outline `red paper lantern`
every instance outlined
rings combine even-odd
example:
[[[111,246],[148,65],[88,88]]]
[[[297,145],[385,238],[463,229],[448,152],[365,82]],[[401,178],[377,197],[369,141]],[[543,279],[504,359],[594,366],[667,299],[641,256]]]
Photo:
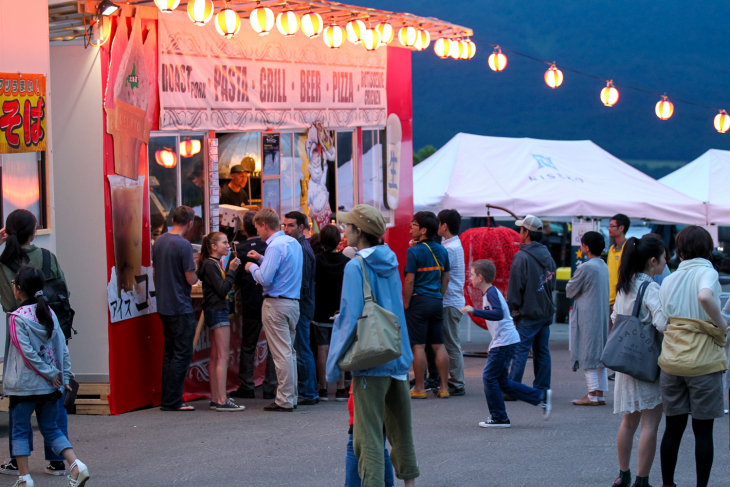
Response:
[[[166,168],[174,168],[177,163],[177,157],[174,151],[167,149],[156,151],[155,156],[157,163]]]

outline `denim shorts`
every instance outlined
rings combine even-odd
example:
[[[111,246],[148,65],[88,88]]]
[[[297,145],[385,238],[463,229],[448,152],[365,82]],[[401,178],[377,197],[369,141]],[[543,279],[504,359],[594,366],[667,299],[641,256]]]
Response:
[[[214,309],[204,311],[204,322],[207,327],[211,330],[224,326],[230,326],[230,322],[228,316],[228,309]]]

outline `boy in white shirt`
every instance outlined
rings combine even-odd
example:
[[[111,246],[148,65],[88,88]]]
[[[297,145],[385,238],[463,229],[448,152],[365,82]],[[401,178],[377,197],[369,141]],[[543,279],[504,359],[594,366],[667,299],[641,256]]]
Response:
[[[484,422],[480,422],[479,426],[485,428],[494,427],[507,428],[511,426],[506,411],[502,393],[508,394],[514,398],[541,407],[545,421],[550,417],[552,406],[550,389],[545,390],[535,389],[509,379],[509,366],[517,345],[520,341],[520,337],[515,327],[507,304],[501,292],[492,285],[496,276],[496,268],[493,262],[486,260],[479,260],[472,263],[470,270],[471,285],[483,293],[483,311],[466,305],[461,311],[486,320],[487,326],[492,338],[489,349],[489,353],[482,376],[485,394],[491,418]]]

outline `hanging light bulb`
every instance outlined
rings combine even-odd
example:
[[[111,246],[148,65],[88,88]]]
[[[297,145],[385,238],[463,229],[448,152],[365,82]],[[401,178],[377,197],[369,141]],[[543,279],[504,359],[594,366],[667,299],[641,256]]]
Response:
[[[169,13],[173,11],[179,6],[180,0],[154,0],[156,5],[161,12]]]
[[[162,166],[166,168],[174,168],[177,163],[177,157],[174,151],[168,148],[162,150],[156,151],[155,156],[156,162]]]
[[[322,32],[324,26],[323,24],[322,17],[317,13],[311,12],[304,15],[301,20],[302,26],[302,30],[307,36],[311,38],[315,38],[319,36]]]
[[[299,19],[293,11],[289,10],[284,10],[278,14],[276,18],[276,22],[277,28],[284,37],[291,37],[295,34],[299,27]]]
[[[563,81],[563,75],[561,71],[553,63],[549,69],[546,72],[544,76],[544,80],[549,87],[554,89],[561,85]]]
[[[367,51],[373,51],[379,47],[381,42],[380,34],[378,30],[373,28],[369,28],[365,30],[362,41],[363,48],[364,46]]]
[[[663,94],[662,100],[657,103],[655,108],[655,112],[658,117],[663,120],[667,120],[672,116],[673,112],[673,103],[667,100],[667,96]]]
[[[348,22],[346,26],[346,32],[348,40],[356,45],[362,41],[366,27],[363,21],[355,19]]]
[[[187,9],[189,17],[196,25],[202,26],[211,20],[214,12],[214,5],[212,0],[189,0],[188,2]]]
[[[415,43],[413,46],[416,50],[421,51],[426,49],[430,43],[430,36],[429,32],[424,29],[419,29],[417,32],[417,38]]]
[[[228,3],[226,2],[225,6],[216,16],[214,23],[217,31],[226,38],[231,38],[237,34],[241,26],[241,21],[239,15],[234,11],[228,7]]]
[[[470,39],[466,39],[461,41],[463,44],[463,49],[460,58],[465,60],[470,59],[475,55],[476,50],[476,46]]]
[[[267,7],[261,7],[259,1],[256,8],[251,11],[250,16],[250,22],[253,30],[262,36],[268,34],[274,26],[275,20],[272,10]]]
[[[725,110],[720,110],[719,114],[715,116],[714,121],[714,125],[717,131],[721,133],[726,133],[730,127],[730,117]]]
[[[385,46],[389,44],[393,40],[394,36],[394,31],[391,25],[387,22],[383,21],[376,26],[376,30],[380,33],[381,39],[381,46]]]
[[[447,38],[440,38],[435,42],[434,47],[434,51],[437,56],[444,59],[449,57],[449,53],[451,46],[451,40]]]
[[[491,69],[496,72],[500,72],[506,68],[508,61],[506,56],[502,52],[500,46],[495,46],[494,51],[488,58],[488,64]]]
[[[463,51],[464,46],[460,39],[452,39],[451,44],[449,52],[449,56],[455,59],[460,59]]]
[[[401,44],[405,47],[413,47],[417,41],[419,37],[418,32],[413,26],[403,26],[399,31],[398,37]]]
[[[619,98],[619,93],[617,89],[613,85],[612,81],[608,81],[606,87],[601,90],[600,97],[601,100],[605,106],[611,107],[616,104]]]
[[[339,48],[342,44],[345,36],[342,28],[334,23],[334,19],[332,19],[331,24],[323,30],[323,40],[326,45],[330,48],[335,49]]]
[[[188,139],[180,143],[180,153],[181,157],[191,157],[196,154],[200,152],[201,148],[201,140],[192,140]]]

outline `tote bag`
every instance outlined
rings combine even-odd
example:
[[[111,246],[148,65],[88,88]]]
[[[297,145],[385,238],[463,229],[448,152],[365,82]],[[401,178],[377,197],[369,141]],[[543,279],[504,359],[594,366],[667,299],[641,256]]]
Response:
[[[640,381],[652,383],[656,381],[660,372],[658,364],[658,359],[661,353],[661,335],[651,323],[644,323],[639,320],[640,309],[646,289],[650,283],[646,281],[641,284],[637,294],[632,315],[618,315],[601,357],[601,362],[607,367],[615,371],[626,374]]]
[[[400,333],[401,328],[396,315],[378,305],[373,295],[365,263],[361,256],[356,256],[362,268],[364,280],[364,305],[362,316],[358,319],[356,334],[353,344],[338,361],[339,368],[344,371],[363,370],[377,367],[400,357],[402,353]]]

